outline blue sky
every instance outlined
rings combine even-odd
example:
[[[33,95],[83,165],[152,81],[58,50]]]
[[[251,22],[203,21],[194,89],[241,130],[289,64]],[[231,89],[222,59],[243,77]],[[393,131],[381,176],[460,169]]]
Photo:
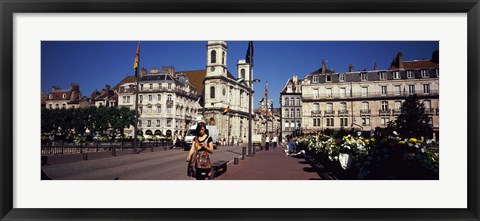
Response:
[[[279,107],[279,99],[280,93],[285,83],[295,73],[301,78],[321,67],[322,58],[327,60],[327,68],[340,72],[346,72],[350,63],[354,66],[354,70],[373,69],[374,63],[378,64],[379,69],[387,69],[398,52],[402,52],[405,60],[411,60],[430,59],[433,51],[439,49],[439,41],[254,41],[254,78],[261,79],[260,83],[254,83],[254,106],[258,108],[258,101],[262,98],[266,80],[269,82],[269,98],[274,100],[274,108]],[[100,90],[107,84],[114,86],[127,75],[133,75],[133,64],[137,45],[137,41],[43,41],[41,47],[41,89],[48,93],[53,85],[68,88],[71,82],[79,84],[82,95],[89,96],[96,89]],[[141,41],[140,66],[149,69],[153,67],[174,66],[176,71],[198,70],[206,68],[206,41]],[[227,61],[228,69],[237,78],[236,65],[238,59],[245,59],[248,41],[227,41],[228,48]]]

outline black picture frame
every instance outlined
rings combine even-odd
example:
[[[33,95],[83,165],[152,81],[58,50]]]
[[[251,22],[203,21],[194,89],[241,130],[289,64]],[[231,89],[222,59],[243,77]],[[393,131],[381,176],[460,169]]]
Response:
[[[1,96],[0,105],[2,109],[0,139],[2,145],[0,149],[1,174],[0,215],[1,220],[198,220],[222,220],[226,219],[241,220],[356,220],[389,220],[480,220],[479,209],[479,138],[478,130],[479,76],[479,21],[480,7],[479,0],[429,0],[409,1],[387,0],[383,1],[371,0],[342,0],[338,1],[322,0],[260,0],[256,1],[234,0],[225,1],[219,0],[145,0],[141,1],[129,0],[98,0],[82,1],[52,0],[0,0],[1,17],[0,66],[2,71],[0,76],[1,88]],[[151,13],[193,12],[198,13],[210,12],[245,13],[307,13],[457,13],[467,13],[468,27],[468,129],[468,208],[464,209],[254,209],[125,209],[21,209],[13,208],[13,140],[13,93],[13,13],[84,13],[116,13],[120,12]]]

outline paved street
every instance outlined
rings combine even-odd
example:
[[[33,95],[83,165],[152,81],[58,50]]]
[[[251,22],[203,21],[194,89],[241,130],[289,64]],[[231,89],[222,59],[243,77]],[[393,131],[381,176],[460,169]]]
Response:
[[[121,156],[99,159],[82,161],[73,163],[43,166],[42,169],[49,177],[55,180],[148,180],[188,180],[192,178],[186,176],[187,164],[185,160],[188,152],[181,149],[170,149],[166,150],[161,150],[153,152],[146,150],[138,154],[130,154]],[[220,146],[211,157],[212,161],[224,160],[232,162],[235,157],[241,157],[242,151],[242,146]]]
[[[218,180],[310,180],[331,179],[323,173],[324,172],[314,167],[302,157],[297,158],[295,157],[287,157],[284,152],[285,148],[283,147],[279,147],[275,148],[271,148],[267,151],[265,150],[256,152],[255,157],[247,157],[246,160],[241,160],[238,165],[230,164],[226,173],[216,178]]]

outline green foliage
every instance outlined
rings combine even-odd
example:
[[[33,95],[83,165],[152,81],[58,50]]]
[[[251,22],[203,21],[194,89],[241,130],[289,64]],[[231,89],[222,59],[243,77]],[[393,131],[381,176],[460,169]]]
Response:
[[[429,122],[429,118],[425,111],[423,104],[419,103],[418,99],[416,95],[411,95],[405,100],[403,104],[401,109],[401,113],[395,122],[397,131],[404,137],[416,137],[414,138],[426,137],[430,138],[433,132],[432,127]]]
[[[87,129],[93,132],[97,132],[100,136],[102,141],[105,140],[106,135],[109,134],[112,140],[117,135],[123,136],[124,128],[134,124],[134,111],[124,107],[120,108],[108,107],[93,107],[85,109],[50,109],[42,108],[41,113],[41,129],[42,137],[49,135],[55,135],[59,136],[64,140],[69,140],[81,143],[85,142],[86,138],[85,134]]]

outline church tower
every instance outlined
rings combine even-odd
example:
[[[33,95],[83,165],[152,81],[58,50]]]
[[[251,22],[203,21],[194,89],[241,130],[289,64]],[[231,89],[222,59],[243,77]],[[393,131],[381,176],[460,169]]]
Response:
[[[225,41],[208,41],[207,48],[207,65],[206,67],[207,71],[206,76],[227,76],[227,45]]]
[[[249,71],[250,67],[250,64],[246,63],[246,62],[243,58],[242,60],[238,60],[237,64],[237,68],[238,78],[242,78],[246,81],[244,82],[249,82],[250,80],[250,75]],[[248,83],[247,84],[248,86]]]

